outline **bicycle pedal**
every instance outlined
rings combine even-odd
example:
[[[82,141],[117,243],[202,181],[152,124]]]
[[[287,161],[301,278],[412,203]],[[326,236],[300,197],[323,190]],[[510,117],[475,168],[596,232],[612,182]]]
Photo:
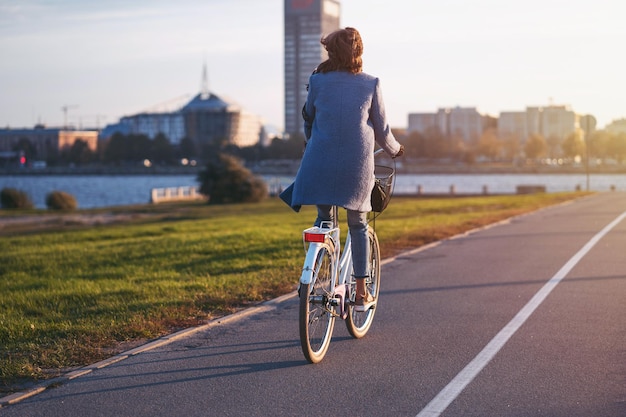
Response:
[[[337,306],[339,306],[341,303],[341,298],[330,298],[329,301],[330,305]]]

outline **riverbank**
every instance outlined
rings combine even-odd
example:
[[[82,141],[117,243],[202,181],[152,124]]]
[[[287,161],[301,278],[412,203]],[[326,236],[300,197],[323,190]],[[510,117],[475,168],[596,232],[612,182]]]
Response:
[[[472,164],[447,162],[438,163],[429,161],[413,161],[399,160],[396,166],[397,174],[534,174],[606,174],[626,174],[626,165],[610,165],[592,166],[587,170],[584,165],[560,165],[556,164],[518,165],[499,163],[476,163]],[[11,176],[80,175],[84,176],[89,175],[196,175],[204,169],[203,165],[192,166],[111,166],[91,165],[89,166],[33,168],[29,167],[6,167],[0,168],[0,176]],[[277,175],[292,176],[296,174],[300,160],[270,160],[246,165],[256,175]]]
[[[180,166],[155,166],[151,167],[135,166],[82,166],[80,167],[57,167],[35,168],[30,167],[16,168],[0,168],[0,176],[45,176],[56,175],[72,176],[74,175],[83,176],[92,175],[90,176],[113,175],[121,176],[132,175],[154,175],[158,176],[169,175],[197,175],[202,169],[202,167]]]

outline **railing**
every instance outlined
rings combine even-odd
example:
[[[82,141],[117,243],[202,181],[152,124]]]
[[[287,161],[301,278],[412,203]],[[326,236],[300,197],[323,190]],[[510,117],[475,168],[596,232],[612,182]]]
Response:
[[[151,203],[155,204],[165,202],[180,201],[199,200],[206,199],[206,197],[198,192],[198,187],[192,186],[184,186],[182,187],[156,188],[151,189]]]

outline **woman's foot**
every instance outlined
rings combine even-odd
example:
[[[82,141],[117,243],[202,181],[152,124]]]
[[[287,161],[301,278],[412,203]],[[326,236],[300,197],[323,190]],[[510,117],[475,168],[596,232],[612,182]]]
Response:
[[[365,292],[365,295],[357,293],[355,299],[355,310],[358,312],[365,312],[371,308],[375,306],[376,302],[375,298],[368,292]]]

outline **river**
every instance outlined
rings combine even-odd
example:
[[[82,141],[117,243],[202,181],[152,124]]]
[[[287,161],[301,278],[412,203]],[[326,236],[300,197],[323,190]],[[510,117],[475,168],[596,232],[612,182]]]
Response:
[[[199,185],[195,175],[91,175],[79,176],[59,175],[17,176],[0,176],[0,189],[7,187],[16,188],[27,193],[37,208],[45,208],[45,198],[48,193],[55,190],[68,192],[76,198],[80,208],[97,208],[150,203],[150,189]],[[545,185],[547,192],[573,191],[578,187],[585,191],[587,178],[584,174],[412,174],[396,176],[395,194],[416,194],[419,186],[424,194],[436,194],[449,193],[452,186],[457,194],[481,194],[486,186],[487,193],[502,194],[515,194],[517,185]],[[626,174],[592,174],[589,178],[591,191],[626,190]],[[273,190],[286,187],[291,181],[293,177],[267,176],[263,177]]]

